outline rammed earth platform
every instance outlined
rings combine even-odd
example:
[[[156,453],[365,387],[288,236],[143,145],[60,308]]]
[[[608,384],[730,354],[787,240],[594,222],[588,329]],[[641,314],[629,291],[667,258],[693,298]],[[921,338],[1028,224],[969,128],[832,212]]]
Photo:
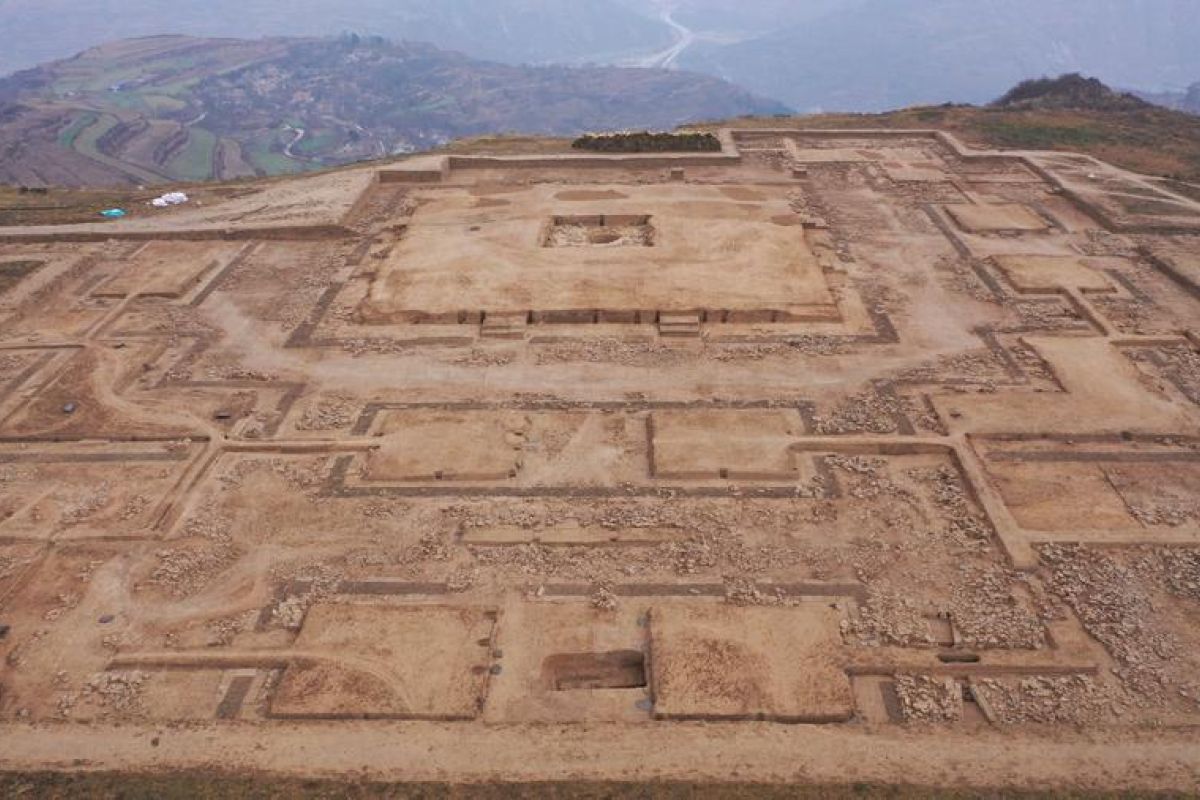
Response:
[[[789,208],[786,187],[690,186],[673,185],[622,187],[604,183],[568,189],[553,185],[522,186],[501,185],[423,190],[414,193],[419,205],[405,236],[381,263],[362,309],[363,320],[374,322],[479,322],[488,315],[522,314],[536,323],[656,322],[660,313],[697,312],[712,322],[768,322],[839,318],[833,298],[804,232]],[[596,229],[573,246],[558,246],[557,230],[570,226]],[[627,227],[648,229],[633,247],[622,239]]]

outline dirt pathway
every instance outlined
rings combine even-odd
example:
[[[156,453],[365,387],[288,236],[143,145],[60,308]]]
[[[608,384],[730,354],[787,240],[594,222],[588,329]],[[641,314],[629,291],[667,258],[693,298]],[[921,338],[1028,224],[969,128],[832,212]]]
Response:
[[[873,782],[966,787],[1145,789],[1200,790],[1200,750],[1188,734],[1141,740],[1136,734],[1099,738],[1066,737],[1014,739],[1000,733],[927,735],[916,731],[885,735],[842,729],[746,724],[678,724],[666,730],[659,726],[558,726],[539,729],[428,723],[337,723],[275,725],[267,738],[259,728],[204,725],[159,730],[129,727],[80,729],[55,725],[1,727],[0,736],[6,743],[0,765],[5,770],[31,769],[60,762],[62,753],[72,753],[76,766],[91,770],[141,770],[219,766],[227,770],[261,770],[324,778],[369,772],[379,780],[445,780],[451,773],[458,781],[599,779],[619,774],[628,780],[673,779],[724,780],[746,774],[768,782],[832,783]]]

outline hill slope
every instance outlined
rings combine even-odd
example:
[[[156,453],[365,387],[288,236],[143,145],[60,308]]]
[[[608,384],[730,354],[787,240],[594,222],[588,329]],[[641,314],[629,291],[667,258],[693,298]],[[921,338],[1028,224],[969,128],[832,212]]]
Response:
[[[1095,78],[1087,78],[1077,73],[1071,73],[1055,78],[1043,78],[1024,81],[1009,91],[991,106],[995,108],[1018,109],[1058,109],[1108,111],[1137,111],[1149,109],[1151,104],[1131,94],[1117,92]]]
[[[480,61],[429,46],[346,36],[336,39],[270,39],[255,41],[155,37],[114,43],[0,81],[0,182],[88,185],[156,182],[286,173],[436,146],[456,137],[501,132],[567,135],[589,130],[634,127],[671,128],[694,119],[783,112],[784,108],[714,78],[677,72],[607,68],[523,67]]]
[[[0,75],[71,55],[75,52],[116,39],[172,33],[206,37],[325,36],[350,31],[400,40],[427,41],[443,48],[464,51],[476,57],[516,63],[611,61],[626,51],[653,50],[670,42],[668,29],[612,0],[349,0],[207,0],[203,3],[170,0],[93,0],[85,5],[73,0],[0,0],[0,26],[5,44],[0,50]]]

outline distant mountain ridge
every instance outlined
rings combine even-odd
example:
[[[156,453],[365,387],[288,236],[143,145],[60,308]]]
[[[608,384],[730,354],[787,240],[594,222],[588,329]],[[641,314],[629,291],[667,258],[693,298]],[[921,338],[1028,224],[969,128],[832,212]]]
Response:
[[[117,42],[0,80],[0,182],[64,184],[151,183],[287,173],[437,146],[457,137],[503,132],[560,135],[625,128],[670,129],[690,121],[740,115],[784,113],[787,109],[713,77],[661,70],[572,67],[528,67],[481,61],[426,45],[347,35],[332,39],[207,39],[155,37]]]
[[[180,34],[202,37],[321,37],[349,32],[382,36],[393,40],[424,41],[441,48],[461,51],[477,58],[513,63],[615,63],[625,53],[666,47],[672,37],[668,28],[614,0],[309,0],[114,0],[0,0],[0,75],[59,59],[105,42],[135,37]]]
[[[1200,75],[1200,3],[1193,0],[841,0],[822,15],[789,25],[786,14],[774,30],[731,42],[699,40],[678,59],[681,67],[723,77],[758,93],[774,97],[803,112],[822,110],[872,111],[943,102],[987,103],[1028,76],[1072,72],[1094,75],[1112,85],[1148,90],[1188,85]]]
[[[1200,115],[1200,80],[1183,91],[1167,92],[1137,92],[1138,96],[1154,104],[1196,115]]]

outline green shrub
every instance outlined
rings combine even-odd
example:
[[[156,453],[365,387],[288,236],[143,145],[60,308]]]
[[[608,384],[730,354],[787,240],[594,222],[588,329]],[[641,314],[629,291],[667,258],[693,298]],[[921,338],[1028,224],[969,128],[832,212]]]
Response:
[[[722,148],[719,140],[713,133],[667,133],[634,132],[598,135],[585,135],[575,140],[572,145],[573,149],[612,153],[682,152],[720,152]]]

